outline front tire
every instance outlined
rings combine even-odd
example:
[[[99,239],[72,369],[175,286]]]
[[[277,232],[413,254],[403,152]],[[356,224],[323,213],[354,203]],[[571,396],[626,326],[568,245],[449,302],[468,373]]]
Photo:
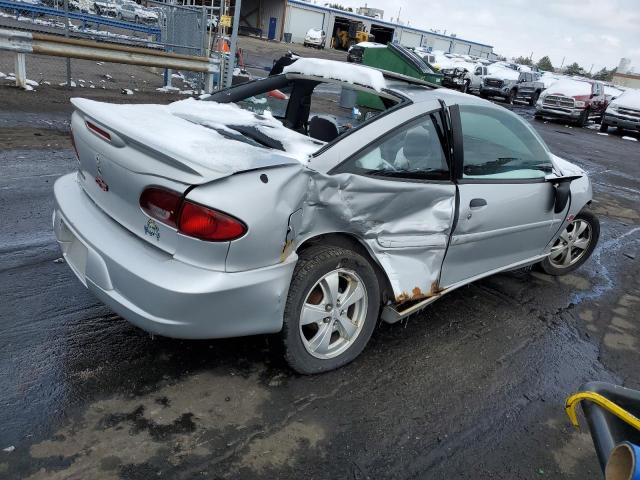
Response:
[[[600,224],[597,216],[587,210],[583,210],[566,226],[552,247],[550,255],[541,262],[540,266],[545,273],[556,276],[568,274],[581,266],[591,255],[597,244],[600,233]]]
[[[529,101],[529,105],[531,106],[535,106],[540,95],[540,92],[537,92],[537,91],[533,93],[532,96]]]
[[[584,127],[587,125],[589,118],[589,110],[585,109],[580,115],[577,121],[577,125],[580,127]]]
[[[355,252],[340,247],[324,246],[313,246],[302,252],[295,268],[285,308],[283,329],[281,335],[286,360],[292,369],[301,374],[312,374],[333,370],[353,361],[364,349],[370,338],[378,319],[380,307],[380,291],[375,271],[367,259]]]

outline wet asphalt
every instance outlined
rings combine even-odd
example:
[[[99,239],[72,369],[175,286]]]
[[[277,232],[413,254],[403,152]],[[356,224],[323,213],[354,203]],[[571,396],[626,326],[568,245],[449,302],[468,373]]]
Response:
[[[606,136],[560,123],[532,121],[532,108],[521,105],[512,108],[531,121],[555,153],[588,169],[595,187],[593,209],[603,222],[600,244],[591,259],[575,273],[557,279],[533,270],[499,274],[448,294],[421,313],[395,325],[380,325],[362,356],[344,369],[312,377],[295,376],[281,361],[272,335],[213,341],[183,341],[149,336],[111,312],[83,288],[60,258],[51,228],[52,187],[56,177],[74,170],[76,161],[64,134],[68,128],[68,112],[43,108],[41,112],[0,111],[0,331],[0,478],[61,479],[244,478],[415,478],[578,479],[599,478],[599,469],[589,435],[572,429],[563,411],[563,399],[587,380],[605,380],[639,389],[640,235],[640,142],[625,140],[613,130]]]

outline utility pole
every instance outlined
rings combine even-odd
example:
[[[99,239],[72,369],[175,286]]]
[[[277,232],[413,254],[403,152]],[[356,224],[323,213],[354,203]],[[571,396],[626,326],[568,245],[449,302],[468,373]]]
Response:
[[[65,37],[68,38],[69,36],[69,19],[68,12],[69,14],[68,4],[68,0],[64,0],[65,20]],[[66,60],[67,87],[67,89],[71,89],[71,61],[70,57],[67,57]]]
[[[224,84],[227,88],[232,85],[234,66],[235,68],[235,61],[237,46],[238,29],[240,18],[241,4],[241,0],[235,0],[234,11],[230,44],[228,67]]]

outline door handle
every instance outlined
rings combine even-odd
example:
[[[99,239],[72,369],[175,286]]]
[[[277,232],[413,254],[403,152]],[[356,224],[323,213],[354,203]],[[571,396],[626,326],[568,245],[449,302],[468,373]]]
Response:
[[[485,199],[481,198],[476,198],[471,200],[469,204],[470,208],[478,208],[483,207],[487,205],[487,201]]]

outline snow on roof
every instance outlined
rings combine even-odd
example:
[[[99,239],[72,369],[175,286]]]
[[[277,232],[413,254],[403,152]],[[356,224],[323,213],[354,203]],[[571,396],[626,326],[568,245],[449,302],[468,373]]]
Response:
[[[583,81],[564,78],[554,83],[547,89],[547,94],[560,94],[573,97],[576,96],[582,96],[591,95],[592,87],[590,83]]]
[[[620,96],[623,92],[624,91],[614,86],[606,85],[604,85],[604,88],[605,94],[611,96],[616,97]]]
[[[314,58],[301,58],[283,69],[283,73],[290,74],[294,73],[336,80],[343,82],[369,87],[379,92],[386,87],[386,82],[382,73],[378,70],[364,66],[350,63]]]
[[[487,68],[488,75],[494,77],[499,78],[505,80],[517,80],[519,77],[519,72],[516,71],[499,63],[491,64]]]
[[[358,46],[366,48],[386,48],[387,46],[386,44],[374,42],[370,42],[364,41],[366,42],[360,42],[355,45]]]

